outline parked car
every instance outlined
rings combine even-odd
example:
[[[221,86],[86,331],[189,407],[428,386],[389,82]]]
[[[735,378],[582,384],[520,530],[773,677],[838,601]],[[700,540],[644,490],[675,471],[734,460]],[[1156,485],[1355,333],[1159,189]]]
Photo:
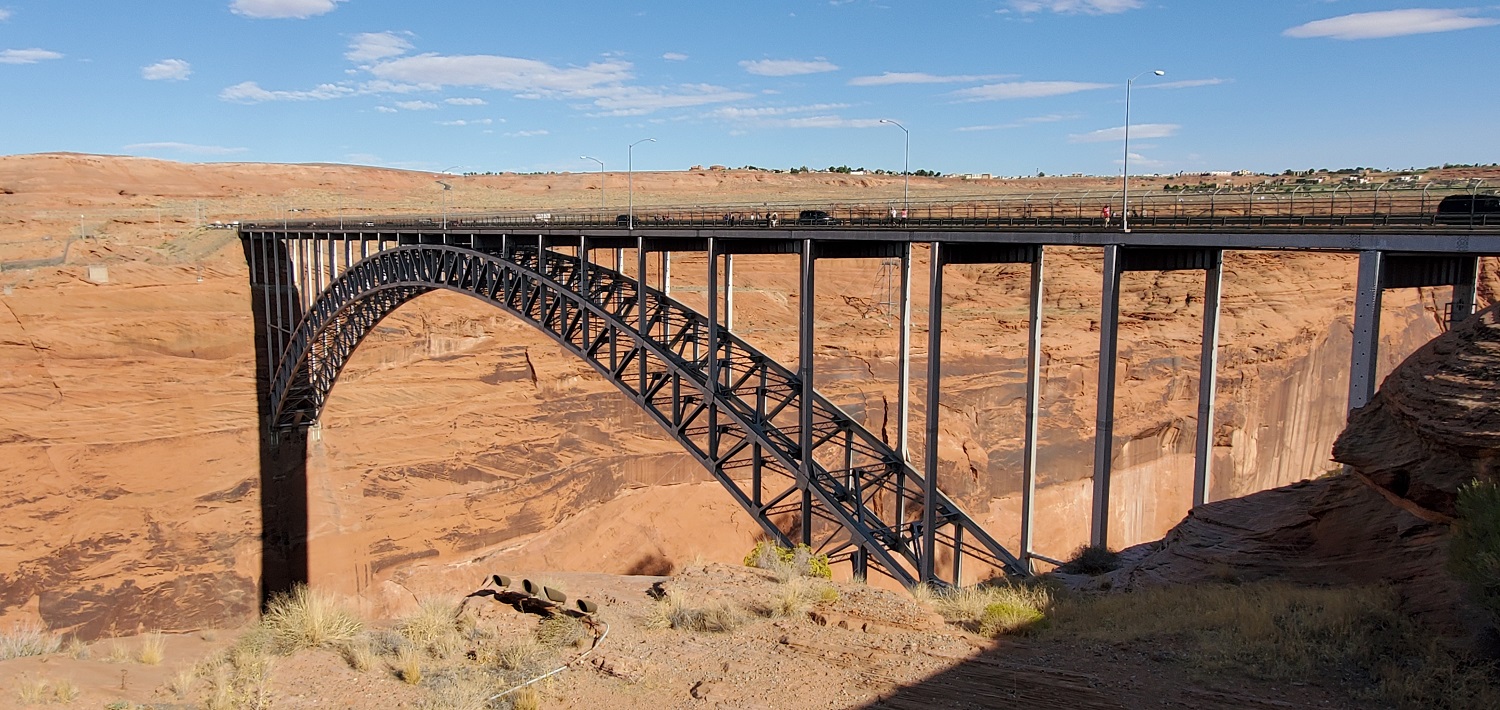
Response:
[[[619,214],[615,219],[616,226],[629,227],[630,225],[630,216],[627,214]]]
[[[799,225],[812,226],[830,226],[840,224],[840,221],[831,216],[828,212],[821,210],[804,210],[799,213],[796,223]]]
[[[1500,195],[1490,194],[1462,194],[1443,197],[1437,208],[1437,221],[1441,223],[1449,223],[1500,224]]]

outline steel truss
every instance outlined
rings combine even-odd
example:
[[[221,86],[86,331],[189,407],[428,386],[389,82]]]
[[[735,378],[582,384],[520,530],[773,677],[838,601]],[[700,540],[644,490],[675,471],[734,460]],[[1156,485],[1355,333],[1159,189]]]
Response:
[[[802,385],[799,376],[720,326],[713,344],[707,318],[649,286],[642,295],[636,281],[618,272],[533,245],[511,244],[507,249],[475,250],[443,245],[410,245],[382,251],[351,265],[316,298],[284,346],[268,386],[274,427],[302,427],[316,421],[338,376],[360,342],[386,316],[416,296],[442,288],[488,301],[543,331],[570,352],[583,358],[654,418],[729,491],[771,539],[785,546],[805,538],[834,561],[868,562],[903,585],[958,583],[960,564],[976,562],[1008,575],[1025,575],[1022,564],[945,494],[936,493],[932,514],[925,517],[924,478],[887,445],[822,396],[813,395],[809,452],[801,439]],[[922,570],[954,570],[950,578],[934,572],[922,580]],[[709,383],[709,361],[715,357],[716,382]],[[934,522],[931,536],[922,529],[924,517]]]

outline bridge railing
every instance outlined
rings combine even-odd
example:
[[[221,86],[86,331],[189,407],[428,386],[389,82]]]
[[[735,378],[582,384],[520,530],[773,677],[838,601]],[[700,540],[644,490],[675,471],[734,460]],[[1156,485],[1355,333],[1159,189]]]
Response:
[[[617,228],[632,224],[638,228],[837,228],[902,229],[931,227],[949,229],[1105,229],[1117,226],[1127,204],[1120,190],[961,197],[905,203],[898,199],[875,198],[862,202],[709,206],[640,206],[631,216],[613,209],[539,212],[533,211],[380,217],[340,222],[341,229],[409,229],[413,230],[539,228]],[[1193,229],[1500,228],[1500,210],[1486,210],[1482,200],[1469,199],[1462,210],[1438,210],[1446,196],[1484,194],[1473,188],[1388,188],[1383,185],[1373,189],[1256,187],[1207,191],[1148,191],[1129,195],[1129,217],[1134,227],[1153,230]],[[271,219],[247,221],[250,228],[331,229],[331,221]]]

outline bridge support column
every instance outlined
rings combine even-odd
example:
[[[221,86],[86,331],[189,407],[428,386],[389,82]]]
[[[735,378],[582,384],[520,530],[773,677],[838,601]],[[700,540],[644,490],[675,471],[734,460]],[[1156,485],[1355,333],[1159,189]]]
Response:
[[[724,328],[733,332],[734,314],[734,288],[733,265],[733,254],[724,254],[724,260],[725,294],[724,299],[725,305]]]
[[[638,330],[642,338],[648,341],[651,337],[647,314],[647,256],[644,237],[637,235],[637,320]],[[639,394],[644,398],[647,391],[647,374],[646,351],[643,346],[637,354],[639,377]]]
[[[1103,281],[1101,295],[1099,370],[1094,464],[1093,469],[1093,493],[1090,544],[1097,547],[1107,547],[1110,505],[1110,483],[1113,443],[1114,397],[1116,379],[1117,339],[1121,269],[1121,246],[1112,244],[1104,247]]]
[[[671,282],[671,274],[670,251],[664,250],[660,252],[660,260],[659,264],[660,270],[660,278],[661,290],[665,296],[670,296]]]
[[[715,238],[708,237],[707,311],[707,360],[706,377],[709,387],[709,392],[707,401],[709,426],[708,449],[709,458],[717,464],[719,456],[719,435],[717,397],[720,391],[719,359],[720,339],[718,286],[718,248]]]
[[[799,375],[801,380],[799,437],[801,458],[798,483],[801,490],[801,543],[811,546],[812,542],[812,508],[811,479],[813,472],[813,411],[816,394],[814,385],[815,289],[815,265],[814,240],[804,239],[801,244],[801,280],[799,298]]]
[[[1470,259],[1470,263],[1462,265],[1459,270],[1458,277],[1453,285],[1453,290],[1448,321],[1448,325],[1450,329],[1474,313],[1477,305],[1478,257]]]
[[[1204,298],[1202,346],[1200,360],[1198,418],[1195,445],[1195,469],[1193,503],[1194,507],[1207,503],[1212,481],[1215,400],[1217,391],[1217,351],[1219,331],[1218,322],[1220,309],[1222,274],[1222,250],[1213,250],[1211,266],[1205,271],[1205,294]]]
[[[922,519],[920,525],[919,580],[927,584],[935,580],[938,484],[941,375],[941,345],[944,259],[943,246],[940,242],[932,242],[930,256],[930,279],[925,438],[925,451]]]
[[[578,246],[579,292],[584,295],[585,301],[592,302],[591,286],[589,245],[587,236],[580,236]],[[592,341],[591,321],[589,309],[580,307],[579,312],[579,320],[581,328],[580,346],[586,353]]]
[[[1023,452],[1023,476],[1019,559],[1025,572],[1032,573],[1032,549],[1034,541],[1034,510],[1036,486],[1038,416],[1040,393],[1042,314],[1044,291],[1044,249],[1038,245],[1031,266],[1025,424],[1025,438]]]
[[[905,509],[906,465],[910,462],[909,440],[909,425],[911,362],[910,336],[911,332],[911,263],[912,247],[910,242],[904,242],[900,249],[900,319],[898,327],[898,359],[897,428],[895,447],[900,461],[896,476],[896,496],[894,521],[897,526],[905,525]]]
[[[1349,411],[1366,405],[1374,394],[1376,386],[1380,324],[1383,290],[1385,254],[1379,251],[1364,251],[1359,254],[1358,278],[1355,302],[1355,311],[1349,385]]]

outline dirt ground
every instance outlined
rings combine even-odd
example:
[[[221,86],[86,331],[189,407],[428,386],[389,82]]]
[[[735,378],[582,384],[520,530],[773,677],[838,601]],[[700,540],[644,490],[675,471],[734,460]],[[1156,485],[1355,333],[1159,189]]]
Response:
[[[544,572],[530,576],[600,603],[602,641],[562,649],[552,658],[568,669],[538,685],[540,708],[984,708],[1008,706],[1094,708],[1370,708],[1369,702],[1352,700],[1350,687],[1337,677],[1311,683],[1278,684],[1239,674],[1204,675],[1172,644],[1095,644],[1045,638],[984,638],[949,623],[907,595],[852,583],[831,583],[837,593],[811,603],[806,612],[782,617],[771,611],[783,587],[765,570],[714,563],[690,567],[672,578]],[[168,635],[164,662],[148,667],[129,657],[141,646],[141,636],[102,640],[71,651],[0,662],[0,707],[21,707],[18,686],[24,678],[72,682],[80,693],[67,707],[190,708],[208,698],[210,681],[199,679],[185,695],[174,692],[179,674],[231,648],[238,632],[230,629]],[[274,659],[263,685],[264,708],[484,707],[475,693],[498,692],[504,688],[475,687],[465,704],[458,704],[435,668],[417,685],[404,683],[388,657],[360,673],[335,651],[321,648]],[[653,609],[662,590],[705,606],[725,602],[744,622],[729,633],[653,627]],[[478,616],[478,628],[524,637],[536,629],[542,617],[517,610],[508,597],[470,596],[484,586],[451,592],[441,600]]]

